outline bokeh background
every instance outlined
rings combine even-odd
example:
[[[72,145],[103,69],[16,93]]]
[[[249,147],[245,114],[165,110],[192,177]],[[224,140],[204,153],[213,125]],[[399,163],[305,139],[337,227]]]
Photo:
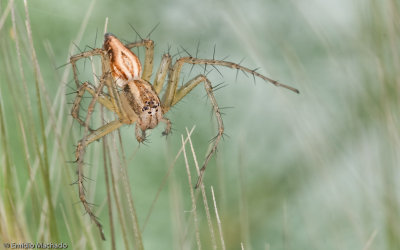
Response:
[[[63,242],[73,249],[400,249],[399,165],[400,159],[399,113],[400,23],[400,4],[398,0],[364,1],[327,0],[285,1],[260,0],[242,1],[225,0],[119,1],[50,1],[46,0],[24,1],[0,0],[0,177],[1,185],[0,208],[0,242]],[[194,191],[189,183],[185,165],[189,166],[193,183],[196,179],[195,165],[190,146],[186,145],[187,165],[182,154],[173,162],[182,145],[181,136],[187,137],[186,129],[194,128],[191,139],[200,166],[217,128],[210,104],[201,85],[188,95],[166,115],[173,123],[173,134],[166,139],[161,136],[163,125],[149,132],[149,143],[139,146],[134,137],[134,126],[127,126],[88,147],[85,158],[86,187],[88,199],[95,204],[93,208],[103,225],[107,241],[101,241],[96,227],[85,213],[79,199],[75,179],[74,149],[84,130],[69,115],[76,89],[68,62],[71,55],[101,46],[106,18],[108,22],[107,30],[127,43],[140,39],[131,26],[144,38],[150,31],[155,44],[155,67],[167,50],[176,57],[187,55],[185,51],[202,58],[212,58],[215,50],[215,58],[236,62],[299,89],[299,95],[229,69],[207,69],[209,78],[215,85],[223,83],[224,87],[215,92],[218,103],[223,109],[226,134],[206,171],[204,182],[211,218],[211,231],[199,189]],[[79,63],[80,79],[94,81],[91,60]],[[92,123],[93,127],[114,118],[113,114],[105,113],[97,106]],[[184,68],[182,82],[205,70],[201,66]],[[210,186],[214,189],[220,224],[216,216]],[[196,222],[191,200],[191,190],[196,194]],[[100,74],[98,61],[92,60],[96,74]],[[134,234],[135,219],[140,229],[139,236]],[[107,186],[111,192],[111,201],[107,201]],[[143,58],[143,50],[135,51]],[[90,102],[88,97],[82,108]]]

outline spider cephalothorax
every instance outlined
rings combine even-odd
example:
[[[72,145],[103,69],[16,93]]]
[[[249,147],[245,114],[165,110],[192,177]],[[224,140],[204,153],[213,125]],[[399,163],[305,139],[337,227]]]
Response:
[[[154,42],[147,39],[125,45],[120,42],[114,35],[106,33],[103,49],[95,49],[75,55],[70,58],[77,88],[77,94],[70,114],[85,128],[85,135],[79,142],[76,148],[76,160],[78,164],[78,177],[79,197],[86,211],[99,228],[102,238],[105,239],[101,225],[92,211],[85,197],[83,182],[83,160],[86,146],[120,127],[124,124],[132,124],[136,122],[135,133],[137,140],[142,143],[145,139],[145,130],[155,128],[160,121],[166,123],[165,135],[170,132],[171,124],[163,115],[199,84],[204,83],[205,90],[212,105],[218,125],[218,132],[200,170],[196,188],[202,183],[203,174],[209,161],[214,153],[223,134],[224,128],[219,107],[213,93],[213,88],[207,76],[203,74],[197,75],[179,88],[178,84],[183,64],[197,64],[227,67],[251,74],[275,85],[286,88],[294,92],[299,93],[297,89],[280,83],[239,64],[222,60],[194,58],[190,56],[179,58],[173,64],[170,54],[164,54],[154,78],[153,84],[149,83],[153,69],[153,62]],[[78,78],[78,73],[76,63],[79,59],[86,58],[100,55],[102,64],[102,73],[99,84],[95,86],[88,82],[81,83]],[[96,103],[99,103],[112,112],[116,113],[116,119],[95,130],[90,128],[88,124]],[[81,99],[86,91],[93,97],[89,105],[86,118],[82,120],[79,115]],[[141,46],[145,47],[145,60],[143,68],[138,58],[130,49]],[[158,98],[163,88],[164,82],[167,82],[163,98]]]
[[[123,92],[130,106],[138,117],[136,124],[136,137],[139,142],[142,142],[144,139],[146,130],[155,128],[159,122],[167,118],[163,118],[163,113],[160,100],[158,96],[154,90],[151,84],[141,79],[128,81],[123,88]],[[168,134],[169,131],[165,132],[164,130],[164,134]]]

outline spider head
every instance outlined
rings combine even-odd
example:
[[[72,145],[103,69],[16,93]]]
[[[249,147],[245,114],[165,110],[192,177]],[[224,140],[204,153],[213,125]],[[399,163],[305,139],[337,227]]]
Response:
[[[119,87],[123,87],[129,80],[138,79],[140,78],[142,69],[141,64],[138,57],[129,49],[125,45],[120,42],[120,40],[110,33],[107,33],[103,36],[105,37],[104,44],[104,48],[108,55],[110,60],[110,68],[112,75],[116,82]]]
[[[140,79],[138,79],[127,82],[123,89],[124,94],[130,106],[138,117],[137,124],[142,131],[156,127],[163,117],[163,113],[160,100],[157,94],[154,90],[151,84],[144,80]]]

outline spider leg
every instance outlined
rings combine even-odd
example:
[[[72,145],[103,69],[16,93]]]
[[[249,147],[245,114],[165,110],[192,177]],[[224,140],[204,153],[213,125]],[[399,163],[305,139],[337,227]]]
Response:
[[[113,106],[114,106],[114,110],[117,115],[121,120],[125,120],[128,119],[128,115],[126,113],[124,107],[123,109],[123,104],[120,97],[120,93],[119,93],[117,88],[113,83],[113,82],[110,71],[102,71],[105,72],[105,84],[108,90],[108,94],[110,95],[110,100]],[[107,68],[109,69],[109,65]]]
[[[100,232],[101,238],[105,241],[105,237],[103,232],[101,223],[99,222],[97,218],[92,211],[89,204],[86,199],[85,195],[85,191],[83,181],[84,181],[83,170],[84,163],[83,162],[85,151],[87,134],[89,129],[88,124],[94,109],[95,104],[104,85],[104,79],[101,79],[99,86],[94,95],[88,107],[88,113],[84,122],[85,126],[84,136],[79,142],[76,149],[76,160],[78,167],[77,173],[78,175],[78,182],[79,196],[82,203],[86,211],[89,215],[91,219],[97,226]]]
[[[277,86],[283,87],[292,91],[299,94],[299,90],[290,86],[281,83],[277,81],[267,77],[257,72],[248,68],[244,67],[239,64],[234,63],[220,60],[208,59],[202,59],[190,57],[182,57],[177,60],[174,65],[169,76],[169,81],[167,86],[166,93],[164,96],[163,102],[167,107],[172,106],[173,98],[174,98],[182,67],[185,63],[192,64],[217,65],[226,67],[231,68],[252,74],[254,77],[258,77]]]
[[[75,154],[76,154],[76,158],[77,160],[83,158],[80,156],[86,147],[91,143],[99,139],[112,132],[120,127],[124,124],[119,119],[113,120],[115,121],[110,122],[95,130],[88,135],[81,139],[78,143]]]
[[[119,93],[113,83],[109,63],[110,65],[109,58],[103,49],[98,48],[90,51],[85,52],[75,55],[70,58],[70,62],[73,69],[74,79],[78,89],[78,96],[81,89],[81,85],[79,81],[78,76],[76,62],[81,59],[90,57],[95,56],[101,56],[102,70],[103,74],[101,79],[108,88],[108,93],[110,96],[109,100],[111,101],[113,107],[110,106],[108,102],[107,104],[102,103],[102,99],[104,100],[100,94],[97,99],[108,108],[116,113],[122,120],[126,120],[127,115],[124,111],[123,106],[119,97]],[[87,126],[81,121],[77,119],[81,125]],[[79,99],[77,97],[76,103],[79,103]],[[89,89],[87,89],[90,93]]]
[[[91,209],[90,205],[86,199],[84,185],[84,175],[83,173],[85,148],[94,141],[99,139],[117,129],[126,123],[131,124],[137,120],[137,116],[129,106],[126,96],[118,90],[114,83],[110,68],[110,59],[103,49],[95,49],[91,51],[84,52],[70,58],[73,70],[75,82],[77,86],[77,93],[71,113],[85,129],[83,138],[78,143],[75,153],[78,168],[77,172],[78,176],[78,182],[79,196],[85,210],[98,228],[102,239],[105,239],[101,224]],[[96,87],[86,82],[81,85],[78,78],[77,73],[76,61],[82,58],[92,57],[90,56],[101,55],[102,71],[102,75],[98,87]],[[104,106],[117,114],[118,119],[111,122],[93,131],[88,125],[95,106],[96,102],[100,102]],[[88,107],[86,117],[84,121],[79,118],[79,109],[82,98],[85,91],[88,91],[93,97]],[[150,79],[152,68],[153,41],[149,43],[145,43],[146,47],[146,59],[150,53],[150,61],[146,66],[146,71]],[[103,91],[105,85],[107,89],[107,93]]]
[[[148,39],[144,39],[144,40],[132,43],[126,44],[125,46],[130,49],[131,49],[135,47],[139,47],[144,46],[145,48],[145,60],[143,72],[141,78],[149,82],[151,77],[153,68],[154,50],[154,43],[153,41]]]
[[[86,212],[99,229],[100,233],[102,239],[105,240],[104,232],[103,232],[101,224],[91,209],[89,202],[86,199],[84,184],[83,161],[86,146],[87,146],[92,142],[119,128],[122,124],[119,120],[115,120],[103,126],[89,134],[79,141],[76,150],[76,157],[78,164],[77,175],[78,173],[78,179],[77,184],[78,182],[79,196],[80,200],[83,205]]]
[[[214,143],[210,151],[207,155],[204,162],[199,174],[198,180],[195,188],[197,188],[201,185],[203,177],[204,172],[209,161],[213,155],[216,151],[219,142],[223,134],[224,128],[223,122],[219,108],[217,102],[213,93],[211,83],[205,75],[199,75],[194,78],[181,87],[176,93],[173,93],[173,96],[165,96],[166,95],[172,92],[166,92],[163,99],[167,100],[171,99],[171,104],[173,105],[168,105],[168,103],[163,103],[163,109],[167,112],[170,108],[170,107],[174,105],[178,102],[194,88],[200,83],[204,82],[205,89],[213,107],[213,110],[217,119],[218,127],[218,133],[215,138]],[[166,87],[169,88],[170,86]]]
[[[203,74],[196,77],[177,90],[181,69],[185,63],[190,64],[218,65],[243,71],[251,74],[255,77],[258,77],[277,86],[286,88],[298,94],[299,90],[290,86],[286,85],[265,76],[251,69],[247,68],[235,63],[221,60],[207,59],[202,59],[190,57],[182,57],[177,60],[169,72],[169,80],[162,102],[163,111],[165,113],[174,105],[178,102],[196,86],[201,82],[205,83],[206,91],[211,101],[217,120],[219,129],[213,145],[210,151],[206,157],[205,161],[200,171],[198,181],[196,185],[196,189],[201,184],[204,172],[206,168],[207,164],[211,157],[215,152],[218,144],[223,134],[224,128],[220,112],[215,98],[212,91],[212,87],[210,82]]]
[[[86,199],[85,193],[83,169],[84,165],[83,158],[84,160],[85,149],[88,145],[94,141],[99,139],[122,126],[123,122],[120,117],[116,120],[105,125],[94,131],[89,134],[87,134],[89,130],[88,123],[90,119],[97,101],[107,103],[106,106],[113,107],[117,111],[118,105],[116,107],[113,101],[116,100],[110,95],[114,92],[109,93],[111,100],[111,106],[109,102],[104,102],[104,96],[102,90],[105,84],[109,87],[111,85],[110,81],[112,80],[108,72],[104,73],[97,89],[94,87],[94,93],[90,93],[93,91],[88,91],[93,97],[88,107],[87,115],[84,123],[85,127],[84,136],[78,143],[75,154],[78,167],[77,173],[78,175],[78,182],[79,196],[85,210],[89,215],[92,221],[95,223],[99,230],[102,239],[105,240],[105,237],[102,229],[102,225],[92,211],[89,204]],[[78,94],[86,89],[92,89],[86,87],[90,85],[84,83],[83,85],[86,86],[79,89]],[[108,67],[107,66],[104,59],[108,59],[103,57],[102,55],[103,69]],[[81,97],[77,97],[79,103]],[[117,100],[120,101],[119,97]]]
[[[105,53],[104,49],[97,48],[90,51],[83,52],[74,56],[70,57],[70,62],[72,66],[73,70],[74,78],[76,85],[78,89],[78,94],[75,100],[72,111],[74,118],[77,119],[80,124],[86,127],[88,123],[84,123],[77,115],[79,107],[80,102],[85,89],[95,97],[96,88],[90,85],[83,87],[79,81],[78,76],[76,62],[81,59],[90,57],[95,56],[100,56],[101,58],[102,70],[103,74],[100,81],[104,83],[102,86],[106,85],[108,89],[109,98],[110,102],[107,102],[102,90],[99,85],[100,90],[99,94],[96,99],[105,106],[109,109],[115,112],[122,120],[126,120],[127,115],[125,113],[119,98],[119,94],[115,87],[114,88],[112,77],[110,73],[109,58]],[[92,128],[88,130],[93,131]]]
[[[140,143],[144,142],[146,138],[146,134],[144,130],[143,131],[137,123],[136,122],[135,129],[135,136],[138,142]]]
[[[171,131],[171,124],[170,120],[164,117],[159,121],[165,122],[163,123],[166,123],[166,127],[164,131],[163,130],[162,135],[167,136]]]
[[[79,116],[80,103],[81,103],[83,96],[83,95],[85,91],[89,92],[92,96],[95,96],[96,90],[96,89],[93,85],[88,82],[84,82],[78,89],[77,91],[77,95],[74,101],[73,106],[71,110],[71,114],[73,118],[77,120],[82,126],[87,127],[88,127],[91,132],[94,130],[89,127],[89,125],[84,122]],[[104,106],[111,111],[112,111],[116,112],[113,104],[108,97],[103,94],[104,93],[99,93],[97,100]]]
[[[84,91],[88,91],[93,97],[88,107],[87,115],[85,121],[80,120],[85,128],[84,137],[79,141],[75,152],[76,160],[78,167],[77,173],[78,175],[78,182],[79,196],[86,212],[98,228],[102,239],[105,240],[105,238],[101,224],[91,209],[90,205],[86,199],[84,185],[84,176],[83,171],[84,163],[83,161],[86,147],[94,141],[99,139],[117,129],[125,123],[132,123],[136,121],[137,116],[131,113],[134,111],[124,109],[127,102],[125,96],[121,95],[113,85],[113,83],[109,68],[108,57],[103,54],[102,59],[103,72],[105,72],[100,80],[99,86],[96,88],[92,85],[86,82],[81,85],[78,90],[78,94],[74,103],[72,113],[77,114]],[[99,102],[109,109],[113,111],[118,115],[118,119],[104,125],[96,130],[93,131],[89,134],[87,134],[89,130],[88,123],[93,112],[96,102]],[[109,97],[104,95],[103,90],[105,84],[108,89],[108,93]]]
[[[156,74],[154,81],[153,86],[157,94],[159,95],[161,91],[166,77],[170,67],[171,63],[172,60],[170,55],[168,54],[164,54],[162,58],[161,62]]]
[[[83,52],[74,56],[70,57],[70,62],[72,66],[74,78],[77,88],[79,88],[80,84],[78,77],[78,73],[76,63],[79,60],[83,58],[86,58],[91,57],[97,55],[102,55],[104,54],[104,50],[99,48],[89,51]]]

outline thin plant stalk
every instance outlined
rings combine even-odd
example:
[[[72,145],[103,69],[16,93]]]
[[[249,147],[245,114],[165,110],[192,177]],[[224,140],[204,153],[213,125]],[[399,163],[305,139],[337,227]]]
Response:
[[[195,227],[196,237],[197,248],[200,250],[201,248],[200,234],[199,230],[199,226],[196,208],[196,201],[192,186],[192,182],[189,165],[187,157],[185,148],[184,139],[183,135],[181,135],[181,139],[183,148],[183,154],[185,162],[186,171],[187,171],[189,185],[190,193],[192,204],[192,208],[191,212],[193,213],[193,218]]]
[[[210,233],[213,249],[217,249],[217,245],[216,240],[214,229],[212,223],[211,216],[210,212],[206,195],[204,183],[201,183],[200,188],[203,200],[203,202],[206,214],[207,221]],[[192,144],[191,138],[187,129],[186,130],[186,131],[188,135],[189,144],[191,148],[192,153],[195,164],[196,170],[199,177],[200,174],[200,170],[196,155],[194,150],[193,143]]]
[[[41,93],[39,85],[39,77],[40,71],[35,50],[33,43],[32,34],[30,25],[29,14],[26,0],[24,0],[24,3],[26,15],[26,22],[27,34],[29,39],[29,43],[31,47],[32,57],[32,62],[34,67],[35,77],[35,84],[36,88],[37,102],[39,110],[40,124],[42,138],[43,148],[43,162],[41,165],[41,169],[43,180],[45,185],[45,189],[49,212],[48,224],[49,224],[51,240],[52,239],[57,241],[59,239],[57,225],[55,217],[54,208],[52,202],[52,198],[49,171],[49,167],[47,147],[47,139],[45,135],[45,128],[44,115],[41,103]]]
[[[212,197],[214,205],[214,209],[217,221],[218,229],[220,237],[221,245],[222,249],[224,250],[226,249],[225,244],[224,238],[223,237],[222,226],[221,221],[219,217],[217,206],[213,188],[211,185],[211,189]]]
[[[168,168],[167,172],[164,176],[159,187],[150,207],[145,220],[142,227],[142,232],[144,232],[145,228],[152,213],[156,203],[162,190],[164,187],[173,169],[176,164],[176,162],[180,155],[183,151],[183,146],[182,146],[176,155],[174,160]],[[195,126],[194,125],[188,134],[188,138],[185,139],[184,144],[186,144],[195,128]]]

